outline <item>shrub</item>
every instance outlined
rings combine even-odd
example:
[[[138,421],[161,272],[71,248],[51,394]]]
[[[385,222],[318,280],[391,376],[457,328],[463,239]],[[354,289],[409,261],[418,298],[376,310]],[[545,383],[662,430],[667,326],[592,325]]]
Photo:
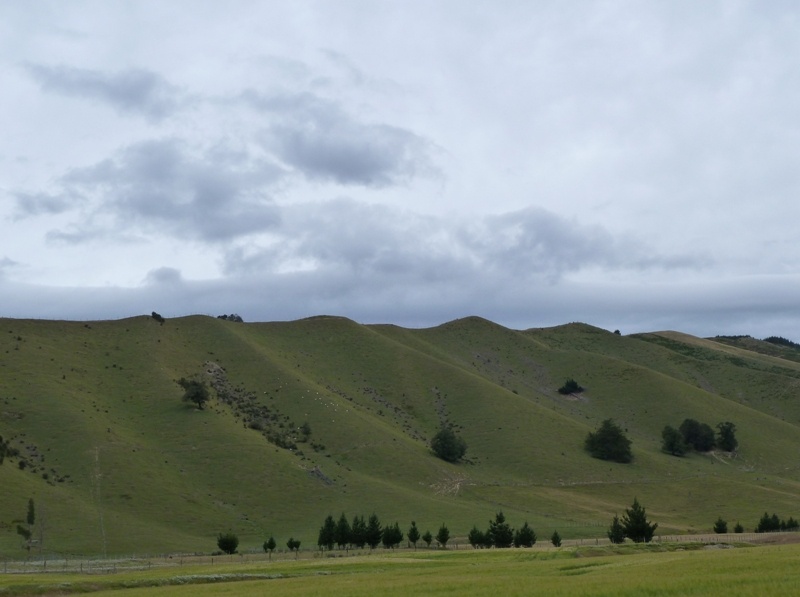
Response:
[[[666,425],[662,432],[662,450],[665,452],[675,456],[684,456],[688,448],[681,433],[672,426]]]
[[[559,393],[564,395],[578,393],[582,392],[585,389],[579,385],[575,380],[570,378],[558,389]]]
[[[535,544],[537,539],[535,531],[530,527],[527,521],[526,521],[521,528],[514,533],[514,547],[531,547]]]
[[[687,445],[692,447],[695,451],[708,452],[714,447],[715,443],[714,433],[710,426],[704,423],[700,423],[693,419],[685,419],[679,428]]]
[[[617,515],[615,515],[613,519],[610,527],[607,532],[607,535],[610,541],[614,544],[620,544],[624,542],[625,538],[625,531]]]
[[[722,534],[728,532],[727,522],[720,517],[719,517],[714,524],[713,529],[715,533]]]
[[[239,542],[238,537],[233,533],[229,532],[227,533],[219,533],[217,540],[217,545],[220,550],[228,554],[233,554],[236,552]]]
[[[559,534],[557,530],[556,529],[551,537],[551,540],[552,544],[556,547],[560,547],[562,542]]]
[[[741,522],[737,522],[737,523],[734,527],[734,533],[743,533],[744,531],[744,527],[739,523]]]
[[[722,422],[717,425],[718,433],[718,437],[716,441],[716,444],[719,449],[729,452],[735,451],[738,446],[738,441],[735,436],[736,425],[730,422]]]

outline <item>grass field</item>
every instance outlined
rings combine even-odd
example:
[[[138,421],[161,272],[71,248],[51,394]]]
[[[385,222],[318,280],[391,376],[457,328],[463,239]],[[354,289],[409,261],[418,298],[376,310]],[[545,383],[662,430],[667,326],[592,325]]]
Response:
[[[356,596],[426,594],[433,595],[464,595],[665,596],[791,595],[800,592],[800,545],[743,546],[688,544],[604,547],[538,548],[523,550],[403,551],[340,557],[310,557],[241,563],[238,556],[218,558],[216,562],[174,564],[140,571],[120,571],[112,574],[46,573],[48,574],[0,574],[0,595],[25,595],[90,593],[99,597],[106,595],[164,597],[216,595],[319,595]]]

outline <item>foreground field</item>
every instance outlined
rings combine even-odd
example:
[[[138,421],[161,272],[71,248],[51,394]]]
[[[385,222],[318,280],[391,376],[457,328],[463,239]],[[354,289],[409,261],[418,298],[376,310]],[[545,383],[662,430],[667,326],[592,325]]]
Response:
[[[405,551],[349,557],[317,557],[309,559],[244,562],[222,558],[223,562],[154,568],[144,571],[109,574],[0,574],[0,595],[25,595],[91,593],[96,596],[116,595],[126,597],[229,595],[306,595],[325,594],[346,596],[429,594],[510,595],[655,595],[783,595],[800,593],[799,545],[744,546],[667,544],[662,545],[519,550],[463,551]]]

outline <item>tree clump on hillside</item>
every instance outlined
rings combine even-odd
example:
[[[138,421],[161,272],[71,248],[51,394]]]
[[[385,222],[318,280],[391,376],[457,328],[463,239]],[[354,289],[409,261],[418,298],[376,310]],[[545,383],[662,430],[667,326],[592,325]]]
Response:
[[[436,456],[448,462],[455,463],[461,460],[465,454],[467,449],[466,442],[449,427],[442,427],[434,436],[431,442],[431,448]]]
[[[233,314],[227,315],[223,314],[216,317],[219,319],[233,322],[242,323],[244,322],[243,318],[239,315],[237,314]]]
[[[662,450],[665,452],[675,456],[683,456],[687,452],[688,448],[683,436],[680,431],[671,426],[668,425],[664,427],[662,434]]]
[[[687,445],[699,452],[708,452],[714,447],[715,441],[713,429],[709,425],[687,418],[681,424],[679,429]]]
[[[718,433],[716,444],[719,449],[729,452],[735,451],[738,446],[738,441],[735,436],[736,425],[730,422],[722,422],[717,425]]]
[[[800,527],[800,523],[791,517],[787,520],[782,520],[774,513],[770,516],[765,512],[756,527],[755,532],[759,533],[785,531],[797,531]]]
[[[594,457],[599,459],[621,463],[628,463],[632,461],[631,442],[625,435],[622,429],[610,419],[607,419],[602,422],[600,427],[594,432],[590,432],[585,441],[585,449]]]

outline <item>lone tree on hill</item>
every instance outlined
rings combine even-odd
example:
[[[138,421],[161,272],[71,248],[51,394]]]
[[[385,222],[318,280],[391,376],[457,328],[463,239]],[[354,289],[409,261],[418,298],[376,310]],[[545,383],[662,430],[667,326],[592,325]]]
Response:
[[[219,533],[217,540],[217,545],[220,550],[228,554],[233,554],[236,552],[239,542],[238,537],[233,533],[229,532],[227,533]]]
[[[203,409],[205,403],[210,400],[210,394],[208,389],[204,382],[192,379],[188,379],[181,377],[177,382],[184,390],[183,400],[196,404],[199,410]]]
[[[672,426],[666,425],[662,432],[662,450],[665,452],[675,456],[684,456],[688,448],[682,434]]]
[[[449,427],[442,427],[434,436],[431,442],[431,447],[436,456],[448,462],[455,463],[462,459],[467,450],[466,442]]]
[[[650,542],[658,525],[657,523],[650,523],[647,519],[646,514],[646,510],[639,504],[638,499],[635,498],[631,508],[627,509],[622,520],[622,525],[625,536],[637,543],[645,543]]]
[[[597,431],[593,433],[589,433],[585,441],[585,448],[594,458],[622,463],[629,463],[632,459],[632,455],[630,447],[631,442],[624,434],[621,428],[614,423],[611,419],[606,419],[601,424]]]
[[[574,379],[570,378],[565,382],[563,386],[558,389],[558,392],[563,395],[579,393],[585,390]]]

